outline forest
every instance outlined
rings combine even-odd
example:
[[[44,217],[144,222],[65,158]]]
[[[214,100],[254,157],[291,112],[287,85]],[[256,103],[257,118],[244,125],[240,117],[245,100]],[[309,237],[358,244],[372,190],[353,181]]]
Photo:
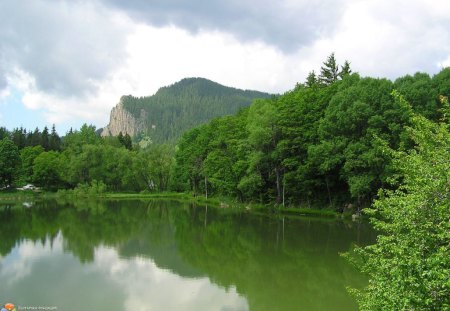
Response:
[[[169,191],[186,192],[195,196],[219,196],[242,202],[256,202],[271,206],[328,208],[339,212],[364,210],[379,234],[376,244],[348,252],[345,256],[370,277],[368,286],[361,290],[351,289],[362,310],[447,310],[450,306],[448,277],[450,269],[448,218],[450,213],[450,142],[449,121],[450,67],[434,75],[419,73],[398,78],[394,81],[378,78],[364,77],[352,72],[349,61],[340,67],[331,53],[317,75],[313,70],[304,83],[298,83],[294,89],[280,96],[253,100],[251,107],[243,108],[236,114],[217,118],[185,132],[176,144],[134,144],[128,135],[101,138],[97,133],[95,126],[85,124],[78,130],[68,132],[64,137],[59,137],[55,128],[29,131],[19,127],[10,131],[0,127],[0,188],[8,189],[31,182],[47,190],[97,195],[106,192],[156,192]]]
[[[402,77],[393,82],[386,79],[363,77],[351,71],[349,61],[339,67],[332,53],[323,64],[318,75],[313,70],[304,83],[298,83],[294,89],[280,96],[254,100],[250,107],[242,108],[237,114],[220,117],[185,132],[176,143],[159,144],[155,143],[145,144],[131,143],[134,138],[121,134],[117,137],[99,137],[94,126],[85,124],[78,130],[71,130],[63,137],[59,137],[55,128],[29,131],[19,127],[10,132],[4,128],[0,128],[0,164],[1,188],[32,183],[49,190],[71,189],[81,185],[101,184],[105,191],[119,192],[164,191],[190,192],[196,195],[223,196],[239,201],[288,206],[304,206],[335,209],[341,211],[349,207],[358,208],[369,206],[381,188],[393,188],[391,180],[400,177],[391,153],[385,151],[386,147],[399,151],[412,150],[415,144],[408,131],[413,114],[418,114],[437,124],[447,117],[443,99],[450,91],[450,69],[446,68],[434,76],[422,73]],[[401,95],[409,105],[401,105],[395,94]],[[172,91],[177,85],[168,87]],[[158,93],[164,94],[164,87]],[[223,86],[218,91],[224,92]]]
[[[147,137],[153,142],[158,144],[170,142],[174,144],[185,131],[197,125],[205,123],[216,117],[234,114],[241,108],[249,106],[254,98],[270,98],[270,94],[256,91],[242,90],[224,86],[209,80],[202,78],[186,78],[172,85],[160,88],[154,95],[142,97],[126,96],[122,96],[121,101],[125,109],[131,113],[135,118],[143,122],[148,128],[134,138],[137,141]]]

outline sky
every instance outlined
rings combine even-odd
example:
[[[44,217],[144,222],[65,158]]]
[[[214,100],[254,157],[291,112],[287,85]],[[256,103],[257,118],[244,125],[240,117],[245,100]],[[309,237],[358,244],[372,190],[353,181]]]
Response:
[[[56,126],[57,131],[63,135],[71,128],[77,129],[84,123],[92,124],[99,128],[108,124],[110,111],[118,102],[121,95],[147,96],[154,94],[160,87],[169,85],[187,77],[203,77],[228,86],[281,94],[293,88],[297,82],[304,82],[308,73],[313,70],[317,71],[333,51],[339,64],[350,61],[352,70],[360,75],[392,79],[419,71],[432,75],[450,65],[450,2],[446,0],[270,0],[90,0],[0,0],[0,125],[10,129],[22,126],[28,129]]]

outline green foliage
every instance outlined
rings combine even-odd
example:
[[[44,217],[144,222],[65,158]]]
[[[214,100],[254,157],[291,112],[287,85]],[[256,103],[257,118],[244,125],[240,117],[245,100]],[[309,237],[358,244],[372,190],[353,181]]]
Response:
[[[4,139],[0,141],[0,188],[12,186],[16,178],[21,162],[19,151],[17,146],[8,138],[4,138]]]
[[[148,136],[155,143],[173,142],[180,137],[182,133],[191,128],[207,122],[215,117],[234,114],[243,107],[249,106],[252,100],[256,98],[266,98],[270,96],[269,94],[255,91],[246,91],[220,85],[220,84],[201,78],[188,78],[180,81],[170,86],[159,89],[157,93],[152,96],[139,98],[131,96],[124,96],[121,98],[124,108],[147,126],[147,131],[141,134],[142,137]]]
[[[440,95],[450,92],[447,69],[427,80],[426,75],[416,74],[415,79],[430,81],[426,84],[437,91],[424,92],[422,83],[409,84],[400,79],[394,83],[385,79],[363,78],[352,72],[347,61],[333,81],[326,84],[314,81],[314,71],[306,84],[297,84],[295,89],[277,98],[255,100],[248,110],[234,117],[219,118],[185,133],[177,146],[175,177],[178,190],[190,190],[196,193],[206,193],[207,187],[210,193],[236,197],[242,200],[252,200],[267,203],[282,203],[286,205],[331,206],[339,210],[351,203],[359,208],[369,205],[376,196],[379,188],[389,186],[388,180],[398,173],[392,162],[392,154],[383,152],[385,144],[395,150],[409,150],[415,143],[404,130],[410,123],[412,112],[432,117],[435,121],[448,118],[450,112],[438,107]],[[390,95],[395,85],[402,85],[411,97],[417,97],[417,103],[411,108],[400,103]],[[326,63],[336,71],[337,65],[332,54]],[[421,106],[419,102],[433,102]]]
[[[412,126],[408,128],[408,133],[417,145],[413,150],[399,152],[389,149],[385,143],[386,153],[394,154],[394,164],[401,174],[401,183],[397,190],[380,190],[379,197],[371,209],[367,210],[376,229],[380,232],[375,245],[357,249],[357,253],[363,258],[359,268],[370,276],[369,285],[362,291],[353,290],[358,300],[361,310],[446,310],[450,308],[449,300],[450,286],[448,279],[450,274],[449,229],[450,201],[450,136],[448,123],[435,124],[418,114],[413,114],[412,119]],[[400,106],[408,107],[408,105],[398,93],[394,93],[396,101]],[[444,104],[449,105],[447,100]]]
[[[42,187],[46,189],[57,189],[61,184],[63,179],[64,165],[63,161],[59,153],[54,151],[40,153],[34,160],[33,169],[33,175],[32,179],[37,185]]]
[[[102,195],[106,193],[107,188],[106,184],[101,181],[93,180],[92,182],[83,184],[80,184],[75,188],[71,191],[65,193],[67,196],[67,194],[72,195],[78,197],[93,197],[91,196],[97,197]]]
[[[133,170],[137,179],[142,187],[149,191],[167,191],[168,189],[174,163],[173,152],[174,154],[173,147],[169,145],[154,145],[138,153],[133,161]]]
[[[329,85],[337,81],[337,80],[339,76],[339,64],[338,66],[335,58],[334,53],[332,53],[323,64],[320,71],[319,81],[324,85]]]
[[[22,177],[25,182],[31,182],[33,178],[33,171],[34,161],[40,154],[44,152],[44,148],[43,147],[39,145],[40,146],[31,147],[27,147],[23,148],[20,152],[20,154],[22,165]]]

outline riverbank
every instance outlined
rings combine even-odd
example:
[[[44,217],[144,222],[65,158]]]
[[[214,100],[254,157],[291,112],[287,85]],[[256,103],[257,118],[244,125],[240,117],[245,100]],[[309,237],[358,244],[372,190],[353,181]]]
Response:
[[[139,199],[143,200],[150,199],[166,199],[192,203],[200,205],[206,205],[217,208],[235,210],[242,210],[252,212],[259,212],[270,213],[289,216],[301,215],[322,217],[339,218],[351,218],[351,214],[343,214],[328,208],[323,209],[306,207],[284,207],[280,205],[255,203],[251,202],[239,202],[227,197],[214,197],[206,198],[203,196],[195,196],[190,193],[167,192],[159,193],[100,193],[93,195],[76,195],[70,191],[49,192],[19,191],[10,191],[0,192],[0,203],[11,203],[19,201],[28,201],[41,198],[76,197],[105,199],[110,200],[120,200]]]
[[[302,215],[326,217],[346,217],[350,218],[351,214],[343,214],[331,209],[322,209],[303,207],[284,207],[280,205],[255,203],[251,202],[239,202],[227,197],[214,197],[206,198],[203,196],[195,196],[189,193],[167,192],[161,193],[106,193],[99,196],[100,197],[108,199],[120,200],[125,199],[167,199],[194,203],[200,205],[207,205],[218,208],[225,209],[242,210],[258,212],[268,212],[283,215]]]

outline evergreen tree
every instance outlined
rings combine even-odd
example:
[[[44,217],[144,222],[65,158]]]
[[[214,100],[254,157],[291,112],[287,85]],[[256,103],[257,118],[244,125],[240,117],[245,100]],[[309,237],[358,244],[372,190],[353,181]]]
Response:
[[[313,87],[318,84],[318,79],[316,74],[314,70],[308,74],[305,84],[306,87]]]
[[[124,145],[124,136],[122,132],[121,130],[117,137],[118,140],[121,145]]]
[[[132,141],[130,136],[127,132],[124,137],[123,135],[123,141],[122,143],[125,148],[129,150],[133,149],[132,148]]]
[[[350,61],[349,63],[346,59],[343,66],[341,66],[341,71],[339,73],[339,77],[342,79],[346,76],[351,74],[352,72],[352,70],[350,68]]]
[[[44,149],[45,151],[49,151],[50,147],[49,140],[49,132],[47,126],[45,126],[41,134],[40,144]]]
[[[8,130],[4,127],[0,127],[0,140],[2,140],[7,137],[10,137],[10,134]]]
[[[27,146],[36,146],[40,145],[41,139],[41,135],[40,131],[38,127],[37,126],[33,132],[28,132],[27,139]]]
[[[12,135],[12,140],[19,150],[23,148],[27,145],[26,136],[26,130],[21,127],[13,130]]]
[[[0,141],[0,187],[8,187],[12,186],[14,182],[17,177],[20,164],[20,154],[17,146],[8,138],[4,138],[4,139]]]
[[[320,71],[319,80],[320,83],[325,86],[329,85],[338,80],[339,74],[339,67],[336,62],[334,51],[327,59],[323,64]]]
[[[49,148],[50,150],[59,151],[61,147],[61,139],[57,133],[55,127],[55,126],[53,123],[52,129],[49,140]]]

